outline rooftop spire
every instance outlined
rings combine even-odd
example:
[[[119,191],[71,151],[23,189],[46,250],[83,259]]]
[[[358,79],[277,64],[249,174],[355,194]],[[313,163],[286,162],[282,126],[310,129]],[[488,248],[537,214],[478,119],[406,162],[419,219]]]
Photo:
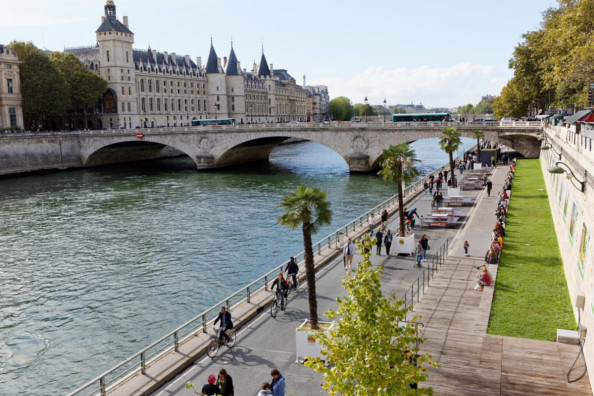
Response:
[[[259,67],[258,74],[259,77],[271,77],[271,73],[265,56],[263,52],[262,55]],[[262,48],[263,50],[263,45]]]
[[[212,36],[211,39],[211,46],[209,56],[207,62],[206,73],[219,73],[218,62],[218,58],[216,52],[212,43]]]

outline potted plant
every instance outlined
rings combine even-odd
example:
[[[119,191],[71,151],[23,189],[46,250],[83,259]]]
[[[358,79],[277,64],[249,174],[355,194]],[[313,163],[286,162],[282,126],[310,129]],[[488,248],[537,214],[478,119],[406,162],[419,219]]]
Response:
[[[453,158],[453,153],[457,151],[461,143],[461,134],[456,128],[452,127],[448,127],[442,130],[442,135],[439,140],[440,145],[442,150],[448,153],[450,166],[451,187],[448,188],[448,197],[456,196],[460,196],[460,190],[457,186],[457,182],[455,176],[454,169],[455,171],[455,166]]]
[[[405,219],[403,198],[404,196],[404,183],[409,183],[415,180],[419,173],[414,165],[418,161],[414,150],[407,143],[396,146],[391,145],[389,149],[385,150],[383,154],[383,159],[381,163],[381,169],[378,173],[385,180],[397,184],[398,196],[399,232],[394,238],[392,246],[393,250],[396,254],[410,254],[414,251],[415,245],[414,234],[406,235]]]

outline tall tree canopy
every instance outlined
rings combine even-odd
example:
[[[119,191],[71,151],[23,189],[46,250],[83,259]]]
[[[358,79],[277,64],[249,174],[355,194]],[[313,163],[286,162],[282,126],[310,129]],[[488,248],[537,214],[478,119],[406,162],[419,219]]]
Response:
[[[351,119],[354,113],[353,107],[351,102],[348,98],[341,96],[330,101],[329,106],[329,112],[331,116],[334,120],[347,121]]]
[[[549,9],[543,13],[541,29],[523,34],[523,40],[516,48],[508,66],[514,70],[514,76],[508,83],[494,105],[495,116],[500,117],[508,116],[517,117],[526,115],[530,105],[537,111],[544,111],[551,107],[563,108],[572,107],[583,107],[589,105],[587,95],[590,82],[594,82],[594,0],[558,0],[558,7]]]

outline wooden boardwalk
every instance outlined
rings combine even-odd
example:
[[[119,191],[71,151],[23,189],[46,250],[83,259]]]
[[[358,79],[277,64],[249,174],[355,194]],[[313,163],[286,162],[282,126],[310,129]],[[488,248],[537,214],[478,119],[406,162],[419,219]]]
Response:
[[[450,257],[439,272],[420,302],[415,305],[415,313],[423,317],[425,342],[421,351],[431,354],[441,367],[430,368],[427,385],[433,387],[435,395],[592,395],[589,379],[587,375],[578,382],[567,383],[566,374],[579,353],[579,346],[542,341],[490,335],[486,334],[493,295],[494,287],[485,287],[484,292],[474,290],[477,267],[485,263],[480,258]],[[571,378],[579,376],[584,371],[584,359],[580,357]],[[497,265],[490,265],[489,269],[496,281]]]

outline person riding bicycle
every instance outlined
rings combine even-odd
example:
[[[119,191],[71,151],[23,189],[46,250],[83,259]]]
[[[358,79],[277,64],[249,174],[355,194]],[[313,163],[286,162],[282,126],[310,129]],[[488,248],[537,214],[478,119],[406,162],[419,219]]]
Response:
[[[226,334],[226,330],[229,330],[233,328],[233,324],[231,318],[231,313],[226,311],[226,307],[223,306],[221,309],[217,319],[213,322],[213,326],[216,325],[220,320],[221,324],[220,334],[219,337],[222,342],[230,339],[228,335]]]
[[[277,290],[276,293],[280,295],[280,307],[281,311],[285,311],[285,300],[287,296],[289,288],[289,281],[285,280],[283,274],[279,273],[277,277],[272,284],[271,289],[272,291],[276,286]]]
[[[297,263],[295,261],[294,257],[291,257],[289,262],[287,264],[285,271],[287,274],[288,278],[291,278],[293,282],[293,286],[295,290],[296,290],[298,286],[297,279],[297,275],[299,271],[299,267]]]

